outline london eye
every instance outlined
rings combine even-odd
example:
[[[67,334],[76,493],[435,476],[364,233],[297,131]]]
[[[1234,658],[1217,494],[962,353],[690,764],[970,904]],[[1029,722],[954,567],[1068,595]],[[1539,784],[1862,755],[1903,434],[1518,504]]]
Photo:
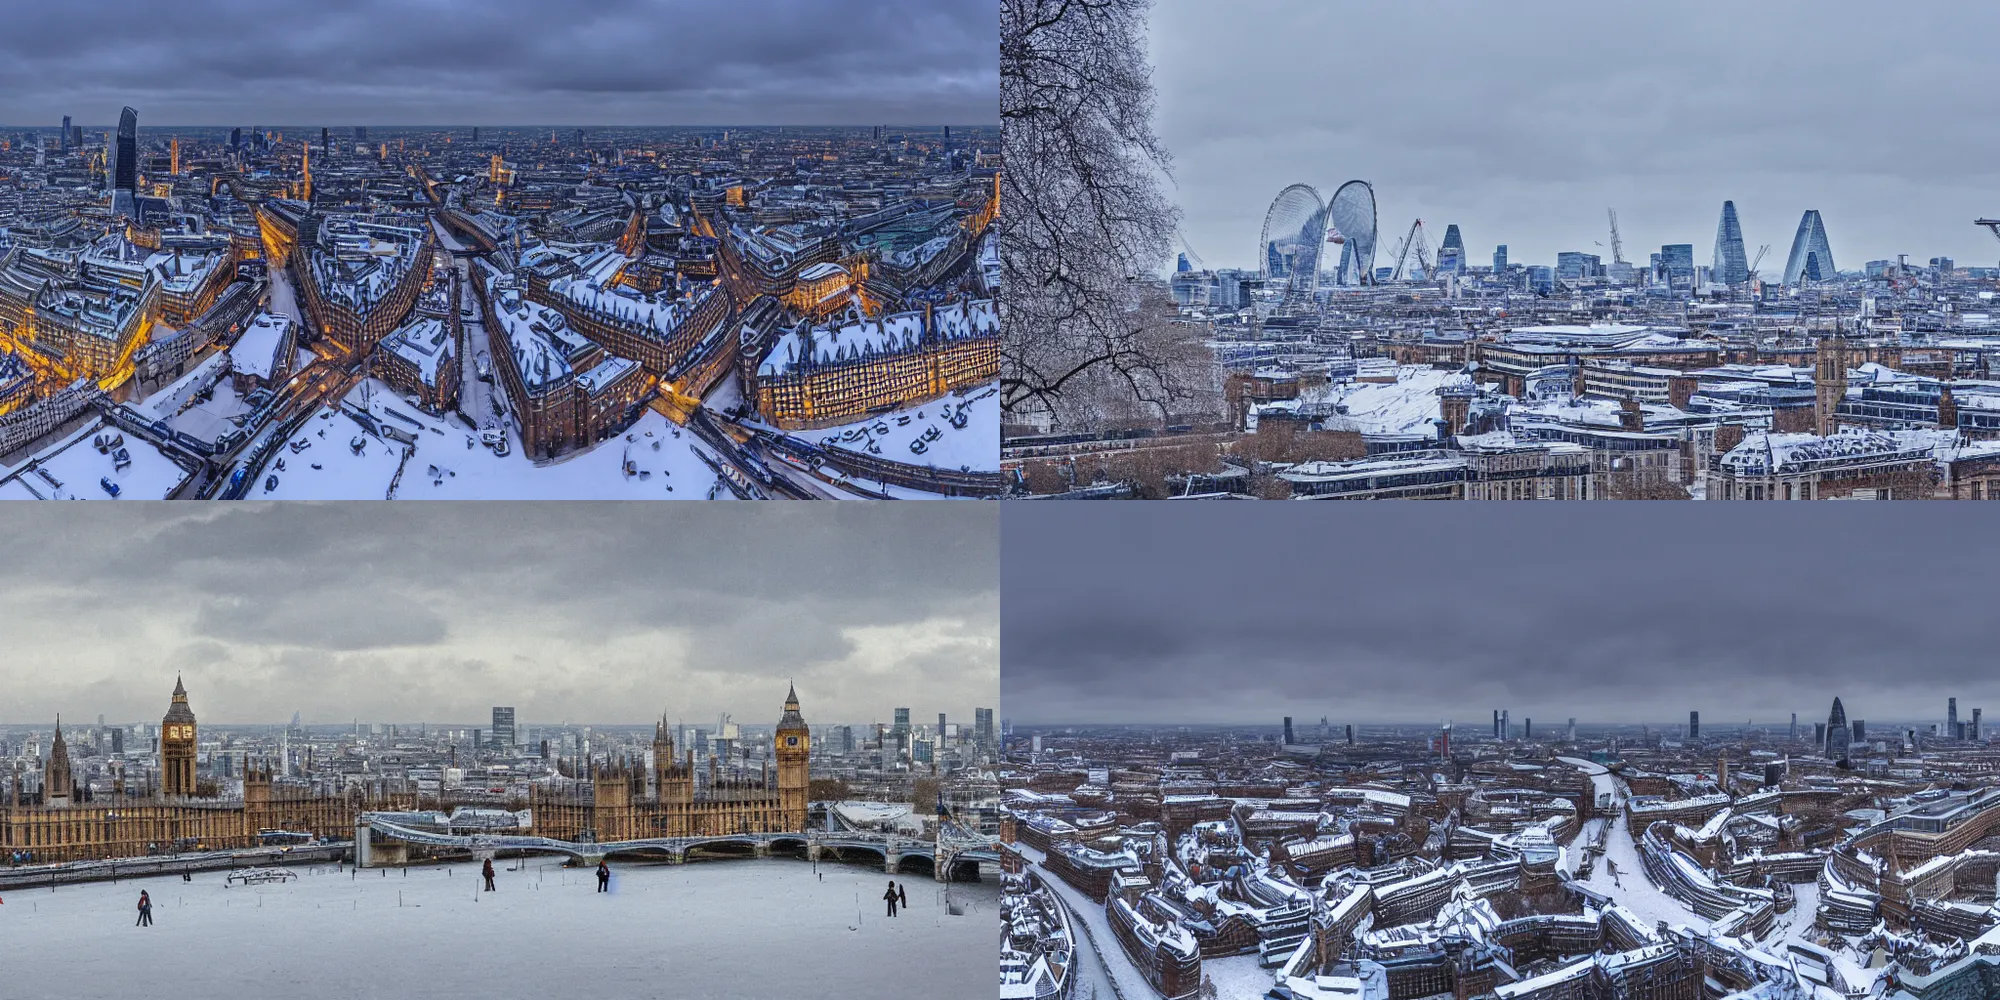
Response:
[[[1315,189],[1306,184],[1293,184],[1281,191],[1267,212],[1259,248],[1262,273],[1269,288],[1272,279],[1283,279],[1287,299],[1298,293],[1311,294],[1317,290],[1319,265],[1327,218],[1326,208]]]

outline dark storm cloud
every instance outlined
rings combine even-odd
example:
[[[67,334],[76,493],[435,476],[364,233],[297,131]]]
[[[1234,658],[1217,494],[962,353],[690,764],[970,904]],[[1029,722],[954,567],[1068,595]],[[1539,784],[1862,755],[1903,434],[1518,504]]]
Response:
[[[1308,504],[1252,519],[1226,505],[1015,505],[1004,512],[1003,705],[1015,721],[1274,722],[1283,715],[1344,721],[1455,721],[1479,727],[1497,707],[1520,719],[1669,723],[1696,709],[1711,723],[1824,717],[1834,695],[1842,696],[1851,716],[1883,722],[1942,718],[1947,696],[2000,712],[2000,680],[1992,638],[1991,582],[2000,568],[2000,540],[1981,511],[1889,515],[1865,505],[1739,505],[1725,516],[1699,506],[1506,505],[1502,508],[1380,504],[1361,512]]]
[[[1285,184],[1310,182],[1326,197],[1347,178],[1371,180],[1380,205],[1378,264],[1420,216],[1435,248],[1447,223],[1460,223],[1473,262],[1485,263],[1495,243],[1508,243],[1513,260],[1552,264],[1559,250],[1610,254],[1605,208],[1618,209],[1627,258],[1643,264],[1662,243],[1693,243],[1699,263],[1710,257],[1722,200],[1736,200],[1749,250],[1771,243],[1763,272],[1778,273],[1803,210],[1820,209],[1841,268],[1904,252],[1921,261],[1940,254],[1983,265],[2000,258],[2000,247],[1970,220],[2000,212],[2000,136],[1990,127],[1991,39],[2000,33],[2000,6],[1976,3],[1905,5],[1894,10],[1850,2],[1615,4],[1566,0],[1531,4],[1331,4],[1305,0],[1245,0],[1226,9],[1180,0],[1159,0],[1151,36],[1162,138],[1173,154],[1188,238],[1212,266],[1253,266],[1265,209]]]
[[[729,711],[750,722],[772,713],[794,680],[814,722],[873,722],[898,704],[961,718],[998,700],[997,515],[990,504],[845,505],[805,510],[776,505],[472,503],[439,505],[287,504],[224,508],[110,504],[5,505],[0,517],[0,722],[36,722],[58,712],[136,719],[154,714],[176,671],[202,692],[201,712],[218,722],[282,719],[299,709],[310,719],[461,720],[476,718],[496,700],[538,720],[633,722],[667,711],[691,720]]]
[[[114,122],[120,105],[133,105],[144,125],[343,124],[744,124],[992,123],[997,120],[997,10],[981,0],[739,0],[730,4],[623,0],[581,5],[532,0],[482,2],[355,2],[284,5],[238,0],[180,0],[170,10],[135,0],[86,4],[10,4],[0,36],[0,123],[49,124],[68,114],[93,127]]]

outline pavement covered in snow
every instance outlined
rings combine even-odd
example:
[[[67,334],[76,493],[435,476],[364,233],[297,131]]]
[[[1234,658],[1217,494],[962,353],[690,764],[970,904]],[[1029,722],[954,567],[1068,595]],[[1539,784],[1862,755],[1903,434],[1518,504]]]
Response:
[[[597,894],[590,870],[563,868],[551,858],[496,861],[498,892],[480,893],[476,865],[349,871],[300,867],[297,881],[228,888],[222,872],[198,873],[186,884],[175,876],[6,892],[0,899],[0,937],[7,945],[0,1000],[109,1000],[156,994],[165,980],[175,994],[193,997],[260,996],[307,997],[416,996],[442,998],[599,997],[719,1000],[977,997],[993,995],[995,976],[994,924],[999,912],[997,882],[952,884],[950,895],[967,909],[962,917],[946,913],[945,886],[918,875],[907,882],[909,910],[893,920],[884,916],[880,896],[890,875],[860,866],[810,865],[798,860],[736,860],[678,865],[615,865],[611,893]],[[135,902],[142,888],[154,898],[155,926],[134,928]]]
[[[454,416],[439,418],[422,413],[378,381],[370,380],[347,395],[341,408],[325,408],[308,420],[258,473],[246,499],[700,499],[707,498],[718,477],[696,453],[708,449],[693,435],[650,409],[631,428],[586,450],[540,466],[525,458],[518,432],[508,427],[509,454],[501,457],[476,440],[478,435]],[[370,431],[350,410],[370,414],[379,425],[413,434],[418,443],[406,459],[407,444]],[[268,491],[264,485],[273,474],[279,482]],[[306,446],[295,453],[290,445],[301,442]],[[717,497],[732,496],[725,488]]]
[[[823,429],[787,432],[792,437],[821,448],[838,448],[908,465],[954,470],[997,471],[999,467],[999,396],[997,384],[991,384],[864,420]],[[963,417],[963,427],[954,425],[953,417]],[[921,445],[922,451],[913,450],[913,445]]]
[[[14,470],[0,471],[0,499],[92,499],[159,500],[166,498],[191,475],[171,460],[160,449],[136,435],[126,434],[100,420],[90,420],[23,462]],[[99,437],[124,439],[119,448],[100,452],[93,442]],[[106,481],[119,489],[115,497],[105,486]],[[127,460],[122,466],[116,455],[121,448]]]

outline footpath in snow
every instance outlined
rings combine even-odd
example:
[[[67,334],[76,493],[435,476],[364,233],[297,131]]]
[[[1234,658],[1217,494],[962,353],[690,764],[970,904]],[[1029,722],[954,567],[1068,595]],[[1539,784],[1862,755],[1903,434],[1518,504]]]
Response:
[[[370,380],[347,395],[342,406],[323,409],[310,418],[257,474],[246,499],[385,499],[394,485],[394,499],[705,499],[718,478],[699,455],[712,453],[691,433],[649,409],[632,427],[587,449],[539,467],[524,456],[519,434],[508,427],[509,455],[498,456],[456,417],[435,418],[416,409],[383,384]],[[378,427],[373,434],[354,413],[366,413]],[[397,439],[385,428],[414,437],[415,447]],[[724,488],[717,498],[733,496]]]

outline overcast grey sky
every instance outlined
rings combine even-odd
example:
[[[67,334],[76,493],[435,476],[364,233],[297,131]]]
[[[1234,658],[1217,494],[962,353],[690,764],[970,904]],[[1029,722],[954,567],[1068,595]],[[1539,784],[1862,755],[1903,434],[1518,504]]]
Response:
[[[279,723],[298,710],[306,722],[476,721],[494,704],[514,705],[524,722],[638,723],[669,713],[693,723],[730,711],[742,723],[775,724],[788,682],[795,681],[809,723],[889,721],[896,705],[971,722],[973,707],[994,707],[998,694],[997,514],[992,504],[811,505],[640,503],[291,504],[262,505],[8,504],[0,507],[0,722],[43,724],[54,717],[158,720],[180,671],[199,719],[213,723]]]
[[[1736,201],[1750,255],[1768,242],[1764,273],[1780,272],[1803,210],[1820,209],[1838,267],[1850,269],[1904,252],[1921,261],[1940,254],[1987,267],[2000,260],[2000,243],[1971,220],[2000,214],[2000,131],[1992,127],[2000,5],[1965,1],[1884,6],[1844,0],[1699,0],[1662,4],[1543,0],[1533,3],[1369,4],[1312,0],[1241,0],[1227,5],[1159,0],[1151,29],[1160,134],[1173,155],[1187,238],[1212,267],[1253,267],[1265,209],[1287,183],[1308,182],[1327,197],[1348,178],[1372,181],[1380,208],[1378,264],[1420,216],[1435,249],[1447,223],[1460,223],[1472,262],[1486,264],[1496,243],[1508,243],[1513,260],[1550,264],[1565,249],[1610,255],[1605,208],[1617,208],[1627,257],[1642,264],[1663,243],[1693,243],[1699,263],[1709,262],[1722,200]]]
[[[1644,504],[1296,504],[1250,519],[1232,504],[1017,504],[1004,510],[1003,707],[1014,722],[1277,722],[1285,715],[1316,721],[1454,722],[1482,730],[1499,707],[1516,720],[1681,724],[1696,709],[1707,725],[1822,719],[1837,695],[1851,718],[1888,722],[1943,719],[1947,696],[2000,715],[2000,673],[1992,640],[1992,580],[2000,565],[2000,539],[1987,512],[1949,505],[1889,510],[1873,504],[1736,505],[1724,518],[1700,505]]]
[[[377,0],[279,5],[253,0],[178,0],[167,8],[138,0],[100,3],[9,3],[0,35],[0,123],[54,125],[66,114],[91,127],[115,124],[120,106],[133,105],[146,125],[645,124],[989,124],[997,122],[997,8],[988,0],[607,0],[582,5],[536,0]]]

